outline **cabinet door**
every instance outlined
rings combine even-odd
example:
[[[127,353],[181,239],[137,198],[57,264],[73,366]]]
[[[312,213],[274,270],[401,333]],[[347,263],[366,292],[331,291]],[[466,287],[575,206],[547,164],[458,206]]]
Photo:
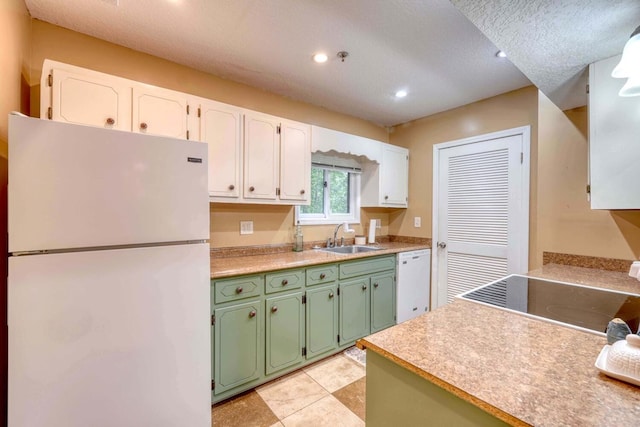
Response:
[[[316,288],[308,289],[306,293],[306,339],[307,359],[311,359],[315,357],[331,351],[337,348],[338,320],[338,307],[337,284]]]
[[[394,273],[390,272],[372,276],[370,280],[371,284],[371,333],[379,331],[395,324],[395,288]]]
[[[298,204],[310,203],[311,148],[310,133],[310,126],[302,123],[283,121],[281,125],[280,158],[280,200],[292,201]]]
[[[278,297],[268,298],[266,302],[266,375],[270,374],[302,362],[302,349],[304,345],[304,307],[302,303],[302,291]]]
[[[383,149],[383,159],[380,167],[381,205],[403,206],[407,207],[408,189],[408,151],[404,148],[385,145]]]
[[[261,340],[262,314],[261,304],[259,300],[215,310],[214,353],[214,372],[215,388],[214,393],[218,394],[258,378],[262,375],[261,366],[263,348],[260,344]]]
[[[241,137],[242,113],[240,109],[225,104],[208,101],[203,101],[200,106],[200,130],[199,140],[208,144],[209,152],[209,169],[208,180],[209,196],[214,197],[222,197],[236,200],[240,195],[240,184],[242,160],[242,142]]]
[[[51,73],[52,88],[51,97],[51,119],[64,122],[129,131],[131,130],[131,88],[123,84],[116,79],[112,81],[93,76],[88,72],[82,75],[67,71],[54,69]]]
[[[279,150],[279,136],[278,131],[279,121],[275,118],[255,113],[247,113],[245,117],[244,150],[244,174],[243,195],[245,199],[253,199],[276,200],[276,189],[278,185]]]
[[[134,86],[133,93],[132,131],[141,133],[145,133],[182,139],[187,139],[187,95],[179,92],[148,86]]]
[[[345,281],[340,283],[339,321],[340,333],[340,346],[350,345],[353,341],[369,334],[370,326],[370,302],[369,277],[368,277]]]

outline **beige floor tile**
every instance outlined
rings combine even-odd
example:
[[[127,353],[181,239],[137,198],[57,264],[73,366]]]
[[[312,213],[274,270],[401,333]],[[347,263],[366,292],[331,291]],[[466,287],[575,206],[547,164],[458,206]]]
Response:
[[[364,421],[357,416],[341,403],[333,395],[328,395],[320,400],[289,416],[282,421],[285,427],[295,427],[299,426],[306,427],[310,426],[317,427],[361,427],[365,426]]]
[[[331,393],[365,376],[365,368],[341,354],[336,357],[333,357],[304,369],[306,373],[323,387]]]
[[[274,413],[281,420],[288,416],[313,403],[328,395],[328,392],[315,382],[312,378],[302,371],[298,372],[262,386],[258,387],[256,391]]]
[[[214,405],[212,409],[212,427],[268,427],[278,422],[278,418],[255,391],[250,391]]]
[[[332,393],[338,400],[359,417],[364,420],[366,411],[365,401],[366,395],[366,376]]]

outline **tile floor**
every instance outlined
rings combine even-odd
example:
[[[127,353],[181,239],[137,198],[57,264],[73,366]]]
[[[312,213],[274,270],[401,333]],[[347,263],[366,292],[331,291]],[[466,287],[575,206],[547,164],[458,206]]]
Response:
[[[212,427],[231,427],[240,426],[244,427],[299,426],[341,426],[348,427],[365,426],[365,368],[363,364],[364,353],[354,348],[347,350],[348,357],[341,353],[318,362],[230,399],[212,406]]]

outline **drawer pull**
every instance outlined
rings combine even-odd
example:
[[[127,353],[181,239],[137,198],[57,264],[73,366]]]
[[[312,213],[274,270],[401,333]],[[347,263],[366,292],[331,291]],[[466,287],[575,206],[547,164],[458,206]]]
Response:
[[[276,313],[278,311],[278,307],[277,306],[273,306],[271,309],[272,314],[273,313]]]
[[[326,276],[325,273],[321,273],[319,276],[319,277],[322,281],[323,278],[324,280]]]
[[[330,292],[329,295],[328,295],[330,299],[334,297],[334,293],[332,292]]]
[[[249,318],[254,318],[256,316],[256,312],[257,311],[253,310],[249,312]]]
[[[282,282],[282,286],[286,286],[288,284],[288,280],[287,279],[283,279]]]
[[[243,292],[243,288],[241,287],[237,287],[235,291],[237,294],[241,294]]]

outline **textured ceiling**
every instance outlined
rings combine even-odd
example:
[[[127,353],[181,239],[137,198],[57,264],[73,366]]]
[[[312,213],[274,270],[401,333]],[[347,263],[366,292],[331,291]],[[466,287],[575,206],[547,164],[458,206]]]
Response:
[[[526,86],[532,82],[563,109],[585,104],[586,67],[589,63],[618,54],[634,28],[640,24],[640,0],[261,0],[24,0],[33,17],[229,79],[384,125],[398,124]],[[323,50],[331,56],[328,63],[320,65],[311,62],[311,55]],[[392,95],[399,89],[407,89],[410,95],[400,101]],[[508,53],[509,60],[495,58],[496,46]],[[351,54],[342,64],[335,55],[344,49]]]
[[[25,0],[28,10],[35,18],[249,85],[384,125],[398,124],[529,85],[529,80],[507,60],[495,58],[496,47],[447,0],[118,0]],[[312,54],[322,49],[330,55],[330,61],[319,66],[311,61]],[[407,89],[410,95],[400,100],[393,98],[397,89]],[[343,64],[337,59],[336,52],[346,50],[350,54]]]
[[[590,63],[619,54],[633,31],[640,23],[640,0],[450,0],[454,5],[497,46],[508,54],[511,61],[546,95],[563,110],[586,104],[586,91],[587,67]]]

